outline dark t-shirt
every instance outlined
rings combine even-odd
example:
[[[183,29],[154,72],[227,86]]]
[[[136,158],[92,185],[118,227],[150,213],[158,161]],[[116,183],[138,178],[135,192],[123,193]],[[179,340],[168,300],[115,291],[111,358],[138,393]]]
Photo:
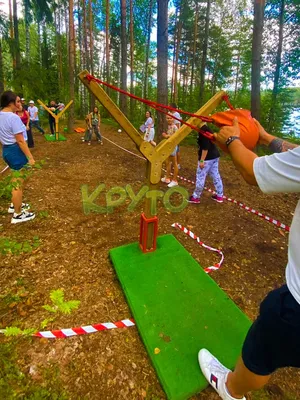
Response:
[[[198,154],[198,159],[201,160],[202,149],[203,150],[208,150],[207,156],[206,156],[205,160],[212,160],[220,157],[220,154],[217,147],[216,146],[213,142],[201,134],[199,132],[197,142],[199,147]],[[201,127],[201,130],[212,133],[212,131],[205,125]]]

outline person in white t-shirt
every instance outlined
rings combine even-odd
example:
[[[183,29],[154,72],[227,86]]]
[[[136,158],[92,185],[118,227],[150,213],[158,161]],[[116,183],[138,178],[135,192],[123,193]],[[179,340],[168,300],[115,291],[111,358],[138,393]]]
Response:
[[[177,126],[178,130],[181,126],[181,122],[177,119],[182,119],[180,113],[177,111],[172,112],[172,114],[175,118],[174,119],[174,124]],[[177,165],[179,170],[181,169],[181,163],[180,147],[178,144],[176,152]],[[177,107],[176,103],[172,103],[171,102],[170,107],[177,109]]]
[[[19,171],[28,164],[32,166],[36,163],[28,147],[24,137],[26,133],[26,128],[19,116],[14,113],[18,111],[22,108],[19,96],[11,91],[7,91],[2,93],[0,101],[1,108],[0,115],[0,143],[2,144],[3,158],[4,160],[13,171]],[[14,224],[31,220],[35,218],[35,214],[27,211],[29,209],[29,205],[22,202],[24,182],[21,177],[13,177],[12,180],[14,187],[12,191],[12,203],[7,212],[13,214],[10,222]]]
[[[39,123],[38,110],[38,108],[34,105],[34,101],[30,99],[29,104],[28,111],[30,118],[30,127],[31,129],[34,127],[40,131],[44,136],[45,133],[43,129],[42,129]]]
[[[259,316],[251,327],[244,342],[241,356],[233,372],[224,367],[207,349],[200,350],[198,357],[201,369],[206,378],[223,400],[246,399],[245,393],[262,388],[269,380],[271,375],[276,369],[286,367],[295,367],[300,368],[300,238],[300,201],[299,199],[294,215],[290,232],[288,254],[288,262],[286,270],[286,284],[268,294],[261,304]],[[265,193],[300,193],[300,147],[268,134],[256,120],[260,135],[260,144],[268,145],[271,151],[278,154],[260,157],[246,148],[239,139],[240,131],[237,119],[234,119],[232,127],[223,127],[218,134],[214,135],[217,142],[226,146],[236,167],[248,184],[257,185]]]

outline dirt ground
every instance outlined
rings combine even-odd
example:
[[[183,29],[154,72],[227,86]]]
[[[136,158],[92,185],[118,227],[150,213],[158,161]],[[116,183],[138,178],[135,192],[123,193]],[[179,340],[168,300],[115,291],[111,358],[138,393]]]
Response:
[[[22,329],[38,327],[48,314],[41,306],[50,302],[49,295],[53,289],[63,288],[67,300],[80,299],[80,308],[69,315],[57,315],[47,329],[67,328],[104,322],[115,322],[132,316],[108,256],[110,248],[137,241],[142,204],[132,212],[127,211],[128,202],[111,214],[83,213],[81,186],[88,185],[90,193],[102,182],[107,188],[131,184],[135,191],[142,186],[145,174],[145,162],[119,149],[104,139],[103,147],[94,141],[90,147],[81,142],[79,133],[67,134],[67,142],[49,143],[36,131],[33,153],[36,160],[45,160],[46,164],[29,179],[24,198],[29,201],[37,215],[34,221],[24,224],[12,225],[6,212],[7,204],[2,201],[0,220],[2,227],[0,236],[18,240],[29,240],[38,235],[41,245],[32,252],[19,255],[0,255],[1,294],[14,293],[20,285],[25,291],[23,302],[0,308],[0,329],[17,323]],[[206,244],[223,249],[225,261],[221,269],[210,275],[251,320],[256,317],[260,302],[268,292],[283,283],[287,254],[288,234],[271,224],[231,203],[218,204],[210,199],[210,193],[204,192],[200,205],[189,205],[179,214],[170,213],[159,204],[159,234],[172,233],[204,268],[218,261],[219,256],[200,247],[181,232],[171,227],[171,223],[178,222],[194,231]],[[121,399],[166,399],[135,326],[60,340],[22,339],[17,342],[18,366],[40,386],[52,385],[44,371],[55,370],[68,399],[116,400]],[[225,194],[289,225],[297,202],[295,195],[266,196],[255,187],[248,186],[239,175],[229,159],[223,158],[220,169],[224,184]],[[286,369],[276,373],[265,391],[251,395],[247,399],[300,399],[300,370]],[[182,175],[194,180],[197,156],[196,147],[181,145]],[[137,154],[136,148],[124,132],[118,135],[117,128],[107,125],[102,125],[103,136]],[[218,396],[209,388],[192,399],[217,400]],[[191,193],[192,185],[183,184]],[[100,195],[100,203],[104,204],[104,196]],[[76,126],[83,126],[83,122],[77,121]],[[1,342],[10,340],[2,337]]]

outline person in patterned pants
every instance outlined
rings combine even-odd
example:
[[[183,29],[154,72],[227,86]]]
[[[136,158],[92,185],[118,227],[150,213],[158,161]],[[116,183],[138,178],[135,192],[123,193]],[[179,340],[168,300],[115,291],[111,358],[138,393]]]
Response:
[[[219,162],[220,154],[215,144],[206,137],[200,134],[198,136],[198,144],[199,148],[198,155],[198,165],[196,175],[196,186],[193,194],[188,200],[190,203],[199,204],[201,195],[204,188],[205,183],[207,175],[210,176],[213,181],[215,187],[216,193],[211,198],[219,203],[223,203],[223,186],[222,179],[219,172]],[[212,132],[205,124],[201,129],[207,132]]]

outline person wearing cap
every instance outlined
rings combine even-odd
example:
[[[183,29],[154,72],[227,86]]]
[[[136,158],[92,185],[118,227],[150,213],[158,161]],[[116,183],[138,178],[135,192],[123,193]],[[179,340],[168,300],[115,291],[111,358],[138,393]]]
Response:
[[[21,102],[23,109],[23,110],[27,111],[28,109],[28,105],[25,104],[25,98],[21,98]]]
[[[38,110],[38,108],[34,105],[34,101],[30,99],[29,104],[28,111],[30,118],[30,127],[31,129],[34,127],[40,131],[44,136],[45,133],[43,129],[42,129],[39,123]]]

